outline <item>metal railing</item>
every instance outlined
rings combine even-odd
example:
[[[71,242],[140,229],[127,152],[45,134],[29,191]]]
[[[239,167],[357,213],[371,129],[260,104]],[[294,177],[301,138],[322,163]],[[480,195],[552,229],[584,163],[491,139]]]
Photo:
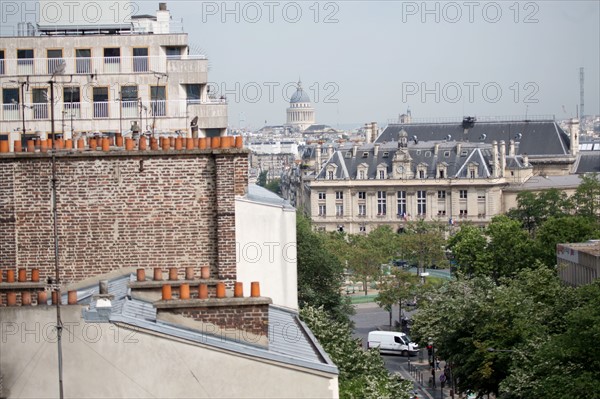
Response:
[[[156,72],[167,73],[167,63],[171,60],[183,61],[198,60],[206,60],[206,56],[202,55],[193,55],[183,54],[176,57],[168,57],[164,55],[148,56],[128,56],[106,57],[73,57],[51,58],[29,58],[19,59],[7,58],[0,60],[0,75],[51,75],[62,62],[66,63],[66,68],[64,74],[136,73],[151,73]]]
[[[140,117],[148,117],[189,118],[190,120],[196,116],[205,118],[227,116],[227,104],[226,100],[212,101],[195,100],[191,103],[186,99],[178,100],[157,100],[153,101],[143,100],[136,100],[122,101],[117,100],[107,101],[99,101],[65,102],[57,100],[54,107],[56,120],[64,116],[66,118],[83,119],[140,119]],[[24,111],[19,103],[0,104],[0,121],[17,121],[23,119],[23,112],[25,121],[50,119],[50,102],[34,103],[24,104]]]
[[[479,122],[513,122],[536,121],[555,121],[555,115],[549,114],[542,114],[540,115],[516,115],[494,116],[475,116],[475,125]],[[463,122],[463,117],[458,116],[454,117],[435,117],[411,118],[409,122],[404,124],[431,124],[435,123],[460,124]],[[396,124],[401,124],[398,118],[388,119],[387,123],[393,125]]]

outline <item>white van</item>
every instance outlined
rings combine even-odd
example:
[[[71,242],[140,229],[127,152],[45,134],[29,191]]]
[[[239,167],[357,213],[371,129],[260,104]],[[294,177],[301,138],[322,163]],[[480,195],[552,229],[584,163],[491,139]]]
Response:
[[[419,350],[418,344],[411,342],[409,336],[404,333],[389,331],[371,331],[368,335],[368,341],[367,348],[379,348],[381,353],[401,354],[404,356],[415,356]]]

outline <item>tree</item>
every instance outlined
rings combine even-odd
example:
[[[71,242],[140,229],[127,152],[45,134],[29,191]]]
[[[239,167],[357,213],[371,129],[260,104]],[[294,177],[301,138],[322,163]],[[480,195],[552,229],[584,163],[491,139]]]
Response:
[[[451,251],[453,258],[456,262],[459,275],[463,274],[469,277],[476,275],[485,275],[489,274],[489,270],[483,256],[487,245],[487,240],[481,229],[471,224],[463,224],[457,233],[450,237],[447,243],[447,248]]]
[[[280,179],[276,178],[278,179],[274,179],[267,183],[264,187],[269,190],[278,195],[282,194],[281,193],[280,184]]]
[[[397,398],[408,399],[412,383],[389,374],[379,353],[378,349],[363,350],[360,341],[352,338],[351,331],[348,324],[338,321],[332,321],[330,315],[321,308],[305,307],[300,312],[301,319],[306,323],[332,360],[337,366],[339,370],[339,380],[340,398]]]
[[[506,215],[513,219],[518,220],[522,223],[523,227],[527,229],[531,236],[534,237],[538,228],[550,217],[560,217],[567,214],[572,206],[565,193],[557,189],[553,188],[536,193],[527,191],[522,192],[517,195],[517,200],[518,204],[516,208],[510,210]]]
[[[257,181],[256,183],[258,186],[265,187],[267,184],[268,171],[261,171],[257,179]]]
[[[596,399],[600,398],[600,348],[597,340],[600,335],[600,280],[594,283],[574,290],[571,295],[563,296],[564,299],[572,298],[572,307],[564,313],[564,326],[548,339],[530,347],[528,352],[522,354],[521,359],[515,363],[510,376],[501,385],[504,391],[511,392],[510,398],[537,398],[544,399],[567,398],[584,398]]]
[[[398,320],[401,321],[402,307],[402,302],[407,299],[414,297],[416,293],[416,289],[418,282],[418,277],[415,275],[395,267],[391,274],[392,275],[385,279],[379,289],[379,293],[375,299],[379,306],[390,310],[390,326],[391,324],[391,307],[397,303],[399,306],[399,311]]]
[[[551,217],[539,229],[535,239],[536,248],[540,259],[546,266],[553,268],[556,266],[556,245],[562,243],[573,243],[586,241],[593,238],[600,238],[600,230],[597,224],[592,219],[582,216],[564,216],[557,218]]]
[[[511,278],[501,278],[498,282],[486,276],[480,276],[469,279],[449,282],[435,291],[429,293],[427,300],[422,301],[419,312],[413,318],[412,336],[421,342],[433,341],[440,356],[452,365],[453,375],[458,378],[458,388],[463,391],[472,390],[481,395],[491,393],[498,397],[502,393],[501,384],[513,372],[515,355],[525,353],[565,327],[562,316],[573,303],[569,300],[571,289],[562,285],[554,272],[545,268],[523,269]],[[509,352],[489,352],[488,348],[513,351]],[[531,398],[538,396],[532,395],[524,397]]]
[[[581,182],[572,198],[577,215],[587,217],[597,221],[600,216],[600,175],[597,173],[592,173],[590,174],[580,175]]]
[[[310,220],[298,213],[297,218],[297,258],[298,280],[298,299],[301,307],[309,306],[322,307],[338,320],[347,321],[348,315],[352,313],[352,309],[347,300],[341,293],[341,288],[343,280],[343,268],[338,259],[326,249],[323,235],[313,231]]]
[[[418,271],[425,268],[433,265],[444,266],[447,262],[445,251],[446,242],[444,236],[444,227],[440,224],[430,223],[420,220],[421,221],[409,223],[405,228],[405,233],[400,235],[400,243],[401,253],[404,258],[412,262],[417,264]]]
[[[493,218],[491,223],[487,227],[485,231],[488,239],[483,258],[483,262],[486,262],[493,278],[497,281],[502,277],[513,276],[519,271],[535,264],[534,259],[533,242],[525,231],[522,230],[520,223],[505,216],[501,215]]]

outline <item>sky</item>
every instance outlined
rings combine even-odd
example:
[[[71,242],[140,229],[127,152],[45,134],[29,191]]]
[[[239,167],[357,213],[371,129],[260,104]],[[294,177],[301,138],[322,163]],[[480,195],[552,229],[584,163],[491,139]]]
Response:
[[[384,125],[410,109],[413,117],[428,120],[445,117],[460,118],[464,116],[516,116],[553,115],[558,119],[576,116],[579,102],[579,69],[583,66],[585,74],[585,114],[600,114],[600,1],[469,1],[444,2],[432,1],[221,1],[167,1],[174,26],[181,26],[188,33],[191,52],[206,54],[210,62],[209,79],[215,91],[228,97],[230,126],[252,128],[285,123],[286,108],[299,78],[313,102],[317,122],[339,127],[376,121]],[[135,5],[137,13],[154,13],[158,8],[158,1],[137,1]]]

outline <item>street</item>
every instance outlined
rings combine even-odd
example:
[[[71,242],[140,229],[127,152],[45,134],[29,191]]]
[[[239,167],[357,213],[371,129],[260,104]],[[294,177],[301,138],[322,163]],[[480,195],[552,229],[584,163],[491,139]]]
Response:
[[[418,398],[450,398],[450,390],[447,388],[441,392],[439,378],[437,381],[436,388],[430,386],[430,369],[428,363],[426,350],[422,349],[419,356],[409,358],[398,355],[382,355],[386,367],[390,373],[399,373],[405,379],[413,381],[414,388],[418,394]],[[389,327],[389,312],[383,310],[374,302],[359,304],[354,305],[355,313],[351,318],[355,325],[354,327],[353,336],[361,340],[364,348],[366,348],[367,344],[368,333],[379,328]],[[394,306],[392,310],[392,325],[398,320],[398,306]],[[409,311],[404,311],[405,317],[410,317],[414,311],[411,307]],[[440,367],[444,368],[444,362],[442,362]],[[439,370],[436,376],[439,377]]]

